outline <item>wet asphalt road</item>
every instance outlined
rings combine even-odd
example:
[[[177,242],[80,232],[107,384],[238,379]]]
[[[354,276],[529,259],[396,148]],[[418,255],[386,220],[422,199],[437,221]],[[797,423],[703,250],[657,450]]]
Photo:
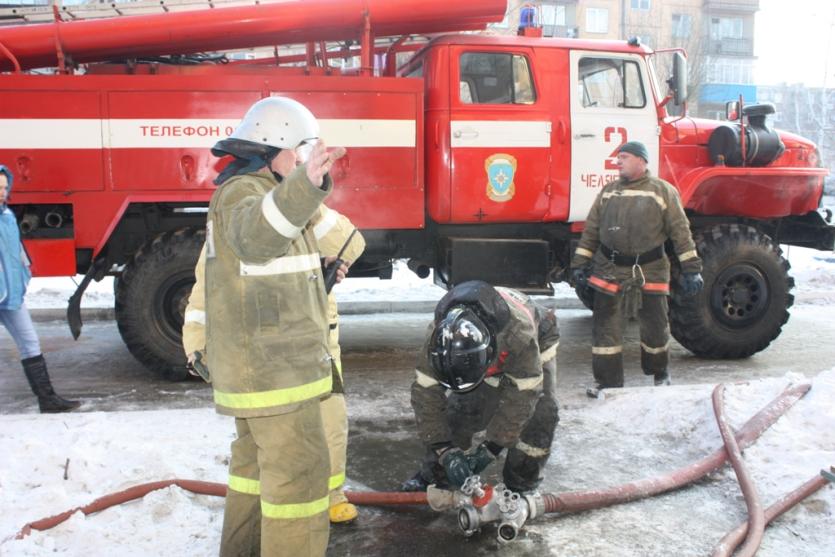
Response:
[[[407,407],[417,348],[421,342],[430,314],[387,314],[375,316],[343,316],[342,321],[343,358],[350,419],[348,470],[349,488],[389,491],[412,474],[423,450],[413,436],[414,425]],[[125,348],[113,321],[86,322],[81,339],[73,341],[64,322],[36,323],[56,388],[62,395],[85,400],[82,411],[101,411],[207,407],[211,406],[211,389],[197,380],[174,383],[158,379],[136,362]],[[547,529],[533,525],[527,527],[518,541],[500,548],[493,528],[468,540],[456,529],[454,516],[420,508],[365,508],[358,524],[332,528],[329,555],[349,556],[488,555],[496,554],[517,556],[550,554]],[[799,372],[811,377],[835,365],[835,320],[830,319],[831,307],[808,305],[795,307],[781,337],[768,350],[743,361],[714,361],[697,359],[673,342],[671,368],[676,384],[730,382]],[[590,377],[591,311],[571,309],[558,311],[562,336],[559,355],[558,395],[564,421],[574,407],[590,403],[582,392]],[[19,366],[14,345],[4,330],[0,330],[0,413],[35,413],[37,408]],[[628,387],[648,386],[649,380],[640,373],[636,323],[627,329],[625,348]],[[669,496],[669,528],[687,531],[689,496]],[[561,483],[560,472],[571,464],[561,459],[550,464],[544,489],[556,491],[572,487]],[[564,440],[563,456],[583,450],[582,441]],[[714,491],[718,499],[730,497],[725,487],[707,482],[700,488]],[[566,529],[572,520],[583,520],[581,515],[562,519]],[[570,555],[596,555],[595,551],[575,550]]]

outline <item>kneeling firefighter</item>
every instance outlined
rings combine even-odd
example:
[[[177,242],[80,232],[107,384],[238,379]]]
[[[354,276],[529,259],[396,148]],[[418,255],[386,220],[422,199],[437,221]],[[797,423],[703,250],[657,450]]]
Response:
[[[426,447],[426,455],[417,474],[400,487],[405,491],[419,491],[434,483],[442,487],[460,488],[468,476],[480,473],[507,450],[502,480],[510,490],[522,493],[534,491],[542,481],[542,470],[549,456],[555,429],[559,419],[556,397],[556,362],[559,334],[555,313],[538,305],[527,296],[515,290],[492,286],[482,281],[469,281],[454,287],[439,302],[418,363],[411,398],[420,437]],[[475,434],[485,430],[485,441],[471,449]]]

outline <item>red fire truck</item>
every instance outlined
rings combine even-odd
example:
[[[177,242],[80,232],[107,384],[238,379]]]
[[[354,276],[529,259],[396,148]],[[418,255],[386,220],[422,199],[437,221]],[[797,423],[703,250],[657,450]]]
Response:
[[[600,41],[439,33],[478,29],[504,16],[504,0],[308,0],[142,16],[0,27],[0,158],[16,175],[13,203],[37,276],[86,275],[67,312],[75,335],[80,331],[78,303],[89,281],[115,275],[117,325],[129,349],[145,365],[175,379],[184,375],[180,331],[215,175],[222,164],[207,149],[230,132],[253,101],[274,94],[301,100],[319,118],[326,143],[349,148],[332,173],[338,186],[327,202],[359,225],[369,244],[365,256],[351,268],[353,276],[390,276],[392,259],[408,259],[410,268],[446,287],[474,277],[544,295],[563,278],[589,206],[602,186],[617,177],[614,152],[627,140],[640,140],[650,148],[650,170],[678,187],[704,261],[706,289],[695,299],[671,296],[671,328],[676,340],[700,357],[743,358],[760,351],[779,335],[793,300],[792,283],[779,243],[832,250],[835,230],[818,210],[825,174],[815,144],[799,136],[773,130],[767,120],[771,105],[741,106],[736,120],[717,122],[671,114],[670,106],[683,103],[686,92],[686,59],[675,52],[671,79],[666,82],[654,73],[655,52],[635,41]],[[306,44],[303,53],[236,62],[192,53],[279,44]],[[345,71],[336,67],[341,59],[359,56],[359,68]],[[433,34],[430,41],[416,44],[415,34]],[[394,61],[405,52],[412,55],[398,67]]]

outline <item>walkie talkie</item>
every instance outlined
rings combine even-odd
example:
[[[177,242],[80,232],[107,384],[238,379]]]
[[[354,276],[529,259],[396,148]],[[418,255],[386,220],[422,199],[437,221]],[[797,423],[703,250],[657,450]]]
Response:
[[[350,243],[357,230],[356,227],[349,236],[337,255],[336,260],[329,264],[325,269],[324,280],[326,293],[329,294],[336,282],[338,268],[345,262],[341,258],[344,252]]]

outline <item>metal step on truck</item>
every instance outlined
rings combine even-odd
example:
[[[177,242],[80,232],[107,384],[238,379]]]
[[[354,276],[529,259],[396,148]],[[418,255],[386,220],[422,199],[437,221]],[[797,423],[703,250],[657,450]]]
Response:
[[[770,127],[771,105],[729,106],[734,118],[720,122],[689,117],[686,110],[686,55],[679,49],[661,53],[633,41],[603,41],[472,34],[505,16],[504,0],[310,0],[256,4],[82,20],[64,20],[57,9],[52,22],[0,25],[0,159],[16,176],[13,203],[36,276],[86,275],[67,312],[75,335],[80,332],[79,301],[89,281],[115,275],[117,325],[130,351],[148,367],[174,379],[186,376],[180,333],[215,177],[225,162],[210,155],[210,146],[230,133],[251,103],[270,95],[287,95],[307,105],[320,120],[325,141],[349,149],[332,171],[337,187],[326,203],[349,217],[367,237],[368,251],[352,268],[352,276],[390,276],[392,259],[407,259],[412,270],[446,287],[475,278],[540,294],[552,293],[552,284],[563,279],[588,210],[600,187],[617,178],[615,152],[629,139],[648,145],[650,171],[677,186],[704,262],[705,290],[695,298],[679,297],[673,280],[671,327],[675,339],[697,355],[714,358],[744,358],[768,347],[790,315],[793,281],[779,244],[833,250],[835,229],[819,208],[825,175],[816,146],[809,140]],[[246,61],[202,53],[267,46],[264,56]],[[671,78],[654,72],[657,56],[672,56]]]

